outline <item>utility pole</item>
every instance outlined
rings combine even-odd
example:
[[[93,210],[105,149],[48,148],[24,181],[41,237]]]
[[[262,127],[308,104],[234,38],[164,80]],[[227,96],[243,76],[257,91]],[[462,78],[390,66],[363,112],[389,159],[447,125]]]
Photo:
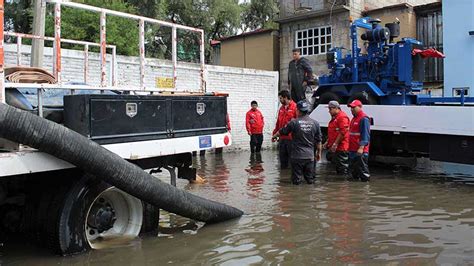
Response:
[[[46,2],[43,0],[34,0],[34,5],[33,28],[33,35],[44,36],[45,32],[45,24]],[[38,39],[33,39],[31,49],[31,67],[42,67],[43,63],[44,44],[44,40]]]

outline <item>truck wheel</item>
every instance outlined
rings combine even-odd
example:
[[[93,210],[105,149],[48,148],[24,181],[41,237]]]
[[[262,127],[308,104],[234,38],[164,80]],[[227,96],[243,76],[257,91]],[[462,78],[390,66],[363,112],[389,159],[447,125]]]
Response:
[[[324,92],[319,98],[319,100],[315,100],[313,110],[320,104],[328,104],[329,102],[334,100],[339,102],[340,103],[341,103],[341,99],[336,93],[332,92]]]
[[[142,201],[143,205],[143,220],[141,229],[140,234],[154,233],[157,232],[159,224],[160,212],[159,208],[158,208],[151,204]]]
[[[63,255],[80,253],[90,249],[99,249],[107,246],[108,241],[120,239],[131,239],[137,237],[142,226],[143,212],[142,202],[138,199],[120,190],[92,177],[88,176],[83,178],[73,186],[67,194],[59,211],[59,217],[56,230],[50,232],[52,240],[56,240],[52,247],[56,253]]]
[[[55,176],[51,174],[40,174],[42,175],[27,180],[27,185],[25,190],[26,194],[26,198],[22,226],[23,231],[29,239],[42,245],[49,245],[50,236],[49,232],[54,227],[55,227],[58,220],[58,214],[59,206],[63,201],[66,194],[71,186],[71,180],[62,176]],[[74,175],[75,173],[71,171],[64,171],[62,174],[70,176]]]
[[[378,103],[376,97],[370,93],[364,92],[357,92],[350,96],[348,103],[350,103],[354,100],[359,100],[365,105],[377,105]]]

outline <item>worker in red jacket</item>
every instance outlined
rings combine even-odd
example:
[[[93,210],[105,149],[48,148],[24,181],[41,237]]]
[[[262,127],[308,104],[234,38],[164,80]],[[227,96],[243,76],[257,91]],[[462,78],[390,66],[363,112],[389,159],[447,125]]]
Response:
[[[336,170],[338,174],[348,175],[349,159],[348,151],[349,147],[349,126],[350,120],[346,113],[341,109],[340,104],[336,101],[329,101],[328,106],[329,112],[332,118],[328,125],[328,140],[324,143],[323,148],[328,150],[329,155],[328,157],[332,158],[332,163],[336,166]]]
[[[284,127],[293,119],[297,118],[297,114],[296,109],[297,107],[295,102],[291,100],[290,92],[286,90],[279,91],[279,98],[281,105],[275,127],[273,131],[274,136],[278,131]],[[280,135],[278,148],[279,148],[280,165],[281,169],[285,169],[289,167],[290,158],[291,150],[291,142],[292,138],[291,134],[287,135]]]
[[[251,101],[251,109],[247,112],[246,117],[246,128],[248,133],[250,137],[250,143],[251,153],[256,153],[254,152],[260,153],[263,141],[264,118],[262,114],[258,108],[258,103],[255,101]]]
[[[362,181],[370,181],[370,175],[368,166],[368,162],[370,141],[370,121],[368,116],[362,111],[362,102],[358,100],[355,100],[348,104],[351,109],[353,117],[350,123],[349,132],[349,166],[350,174],[353,179],[359,179]]]

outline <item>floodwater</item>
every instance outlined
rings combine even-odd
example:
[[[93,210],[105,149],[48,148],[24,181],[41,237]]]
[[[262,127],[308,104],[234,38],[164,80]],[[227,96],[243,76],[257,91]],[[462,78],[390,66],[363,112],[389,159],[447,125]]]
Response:
[[[452,167],[424,162],[412,171],[397,167],[372,167],[372,179],[371,183],[349,182],[335,175],[331,166],[326,163],[317,164],[318,182],[313,185],[294,186],[289,181],[290,171],[279,171],[275,151],[264,151],[261,158],[253,158],[245,152],[219,155],[211,154],[195,159],[200,173],[208,179],[206,184],[191,184],[179,179],[178,186],[193,193],[240,208],[246,213],[241,219],[207,226],[178,217],[165,214],[161,217],[161,229],[158,236],[145,236],[130,243],[71,257],[57,257],[40,248],[24,243],[1,247],[0,264],[23,265],[162,265],[166,264],[221,265],[275,264],[290,265],[325,264],[379,264],[402,265],[437,264],[474,264],[474,186],[470,185],[474,178],[472,168]],[[455,172],[464,172],[464,176]]]

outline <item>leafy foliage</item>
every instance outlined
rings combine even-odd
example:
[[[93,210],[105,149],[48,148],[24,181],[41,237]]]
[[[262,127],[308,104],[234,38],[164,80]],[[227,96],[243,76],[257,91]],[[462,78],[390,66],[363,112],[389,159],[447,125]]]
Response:
[[[83,40],[98,43],[100,40],[100,14],[85,10],[63,7],[61,10],[62,25],[61,23],[61,37],[76,40]],[[138,55],[138,23],[132,20],[113,16],[107,16],[106,25],[107,33],[106,38],[108,43],[113,44],[117,46],[117,53],[125,55]],[[136,12],[135,8],[122,1],[112,0],[107,1],[101,0],[84,0],[79,2],[94,6],[98,6],[109,9],[131,13]],[[46,16],[45,34],[48,36],[54,36],[54,14],[52,6],[49,6]]]
[[[209,58],[210,50],[209,40],[231,35],[236,33],[236,29],[240,26],[240,7],[237,0],[169,0],[168,7],[168,17],[170,20],[180,24],[189,25],[203,29],[205,33],[206,57]],[[178,36],[180,43],[183,54],[191,53],[196,54],[196,50],[199,36],[195,34],[183,33]]]
[[[262,28],[276,28],[275,23],[271,22],[276,17],[278,9],[277,0],[253,0],[239,4],[239,0],[74,0],[77,2],[119,11],[141,15],[203,29],[205,31],[206,57],[210,55],[209,41],[232,35],[242,31],[247,31]],[[63,38],[99,42],[100,38],[99,25],[99,14],[88,11],[62,7],[62,24],[61,33]],[[107,30],[107,43],[116,45],[118,53],[124,55],[138,55],[138,22],[131,20],[108,15],[106,24]],[[6,0],[5,12],[7,30],[13,30],[17,32],[30,33],[32,28],[32,16],[33,0]],[[145,34],[147,56],[171,59],[171,29],[146,23]],[[190,61],[197,61],[199,57],[199,46],[200,38],[198,34],[179,30],[178,35],[178,57],[183,60]],[[46,20],[45,35],[54,36],[54,14],[52,5],[48,5]],[[83,48],[65,45],[64,48]]]
[[[242,25],[242,31],[254,30],[263,28],[268,29],[277,29],[278,25],[274,21],[278,16],[279,9],[278,4],[276,0],[254,0],[249,3],[247,2],[242,4],[242,11],[241,15]]]
[[[5,30],[26,33],[31,32],[31,28],[33,19],[32,6],[32,0],[7,0],[5,3]]]

